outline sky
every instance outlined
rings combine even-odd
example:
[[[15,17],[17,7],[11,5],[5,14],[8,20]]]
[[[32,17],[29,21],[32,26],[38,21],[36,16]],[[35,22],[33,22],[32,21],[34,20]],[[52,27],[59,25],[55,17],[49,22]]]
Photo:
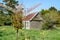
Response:
[[[41,5],[34,10],[36,11],[40,11],[42,9],[47,9],[51,7],[52,6],[53,6],[59,10],[60,10],[60,0],[24,0],[20,0],[19,3],[21,3],[23,1],[23,3],[25,6],[25,8],[29,8],[35,5],[36,4],[41,3]]]
[[[23,3],[25,9],[26,8],[30,8],[34,6],[36,4],[40,3],[42,4],[31,12],[37,12],[43,9],[47,9],[51,7],[52,6],[53,6],[57,9],[60,10],[60,0],[17,0],[19,4],[22,3]],[[0,3],[2,3],[2,0],[0,0]]]

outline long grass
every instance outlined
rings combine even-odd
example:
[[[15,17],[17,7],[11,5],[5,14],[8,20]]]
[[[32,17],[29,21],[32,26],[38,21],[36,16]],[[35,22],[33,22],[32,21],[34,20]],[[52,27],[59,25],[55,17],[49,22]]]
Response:
[[[48,30],[19,30],[19,40],[23,40],[27,39],[34,40],[60,40],[60,28],[56,28],[58,29]],[[16,31],[14,27],[10,26],[0,26],[0,40],[16,40]]]

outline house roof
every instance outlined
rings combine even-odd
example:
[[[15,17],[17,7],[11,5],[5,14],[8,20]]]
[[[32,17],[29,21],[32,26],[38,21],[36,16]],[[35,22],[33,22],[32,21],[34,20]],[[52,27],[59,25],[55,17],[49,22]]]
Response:
[[[26,16],[26,18],[25,16],[23,20],[26,21],[32,20],[35,16],[35,15],[39,14],[36,12],[34,13],[32,13]]]

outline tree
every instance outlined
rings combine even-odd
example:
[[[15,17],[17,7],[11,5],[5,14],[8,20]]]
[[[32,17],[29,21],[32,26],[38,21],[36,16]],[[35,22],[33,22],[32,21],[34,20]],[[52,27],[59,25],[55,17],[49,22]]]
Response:
[[[18,31],[20,28],[21,30],[23,26],[22,23],[22,18],[21,11],[18,15],[17,13],[12,15],[12,24],[15,28],[17,31],[17,36],[16,34],[17,39],[15,40],[18,40]]]
[[[43,15],[46,13],[49,13],[49,10],[45,10],[43,8],[40,12],[42,16]]]
[[[19,4],[18,3],[18,1],[14,0],[3,0],[4,3],[5,1],[5,5],[10,7],[15,8],[15,5]]]
[[[0,26],[4,25],[5,19],[4,21],[5,17],[3,14],[0,14]]]
[[[11,21],[10,23],[11,19],[10,21],[10,17],[7,13],[6,15],[7,12],[4,12],[7,10],[4,10],[1,6],[0,9],[0,26],[2,26],[6,24],[7,26],[9,24],[10,26]]]
[[[46,29],[53,28],[54,28],[54,24],[55,26],[58,22],[60,18],[60,16],[59,16],[57,11],[51,11],[47,10],[50,12],[44,12],[46,11],[42,12],[45,14],[43,16],[41,12],[41,15],[44,20],[42,21],[44,22],[43,25],[44,26],[43,29],[46,28]]]
[[[49,10],[51,11],[54,10],[52,11],[56,11],[58,10],[54,7],[50,7]]]
[[[12,24],[15,28],[17,30],[16,33],[17,33],[16,36],[16,40],[18,40],[18,31],[20,28],[21,30],[23,26],[22,23],[22,9],[21,8],[17,9],[16,9],[15,5],[17,5],[17,1],[15,0],[2,0],[5,2],[6,6],[2,5],[0,5],[1,6],[7,10],[13,13],[11,16],[12,16]]]
[[[58,10],[58,14],[60,15],[60,10]]]

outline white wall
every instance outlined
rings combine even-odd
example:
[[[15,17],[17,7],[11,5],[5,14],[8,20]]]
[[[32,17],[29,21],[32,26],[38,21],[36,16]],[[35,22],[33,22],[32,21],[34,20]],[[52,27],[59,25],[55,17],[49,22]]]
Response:
[[[30,21],[23,21],[23,25],[24,25],[23,29],[30,29]]]

